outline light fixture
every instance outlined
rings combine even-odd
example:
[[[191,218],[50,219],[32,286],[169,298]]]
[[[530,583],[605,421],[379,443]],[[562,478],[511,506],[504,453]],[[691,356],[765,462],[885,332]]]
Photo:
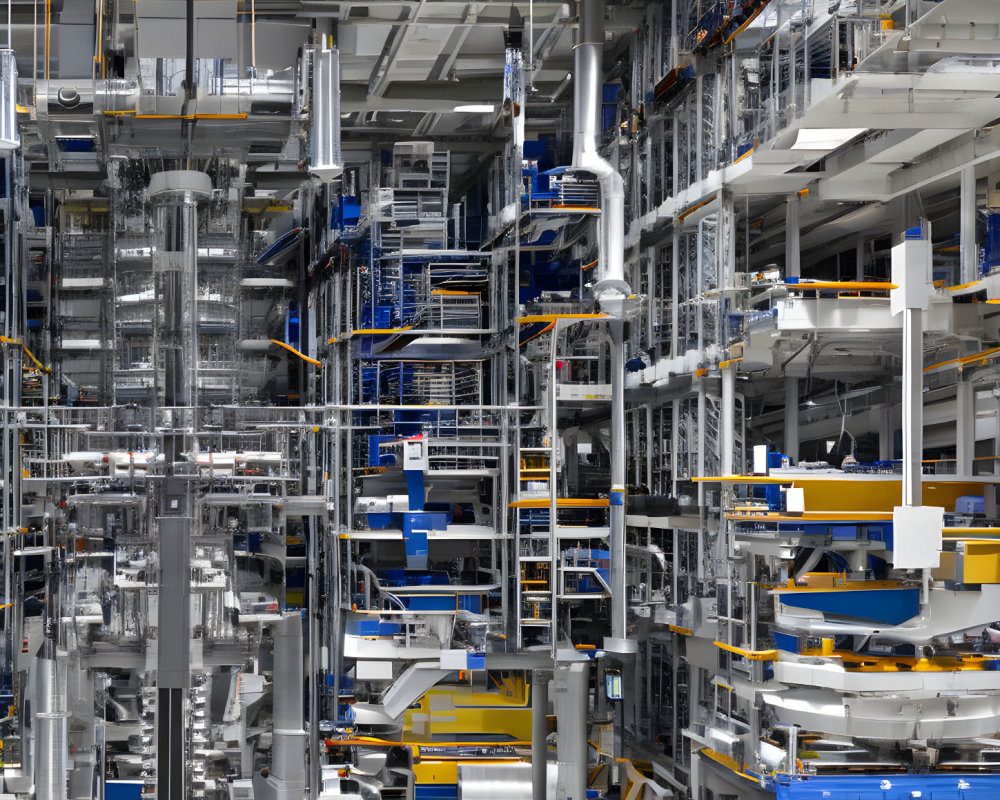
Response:
[[[867,130],[866,128],[803,128],[798,131],[796,139],[790,149],[795,150],[820,150],[831,151],[840,147]]]
[[[475,113],[490,114],[495,110],[495,106],[491,104],[468,104],[464,105],[459,105],[454,107],[453,111],[457,113]]]

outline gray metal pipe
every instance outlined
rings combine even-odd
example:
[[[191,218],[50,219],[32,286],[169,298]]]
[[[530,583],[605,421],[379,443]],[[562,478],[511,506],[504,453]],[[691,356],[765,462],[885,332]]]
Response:
[[[785,277],[797,277],[801,275],[801,255],[799,209],[799,199],[797,195],[791,195],[786,200],[785,262]]]
[[[283,618],[276,628],[274,647],[273,720],[274,732],[271,773],[275,780],[278,797],[301,797],[306,784],[306,734],[303,727],[303,682],[304,678],[303,659],[302,620],[298,613]]]
[[[325,181],[335,178],[343,172],[343,164],[341,152],[339,51],[335,48],[326,48],[325,44],[313,51],[313,73],[310,145],[310,173]]]
[[[276,627],[274,643],[274,707],[273,718],[275,728],[298,729],[303,728],[303,657],[301,617],[296,614],[284,617]]]
[[[785,377],[785,386],[784,432],[785,438],[783,448],[784,454],[788,456],[794,464],[798,462],[800,445],[799,436],[799,378]]]
[[[978,244],[976,240],[977,182],[975,166],[966,166],[961,170],[960,193],[960,279],[963,284],[976,280],[978,269]]]
[[[627,445],[625,420],[624,383],[624,323],[620,318],[609,323],[611,338],[611,434],[610,441],[611,493],[611,504],[609,508],[609,531],[611,610],[611,641],[605,643],[607,649],[619,652],[632,650],[626,643],[627,611],[625,518],[625,504],[626,453]]]
[[[64,713],[41,713],[34,716],[35,742],[35,800],[67,800],[68,744],[68,715]]]
[[[903,312],[903,391],[902,406],[903,422],[902,427],[903,459],[902,504],[906,506],[920,506],[922,502],[922,477],[923,423],[922,403],[923,371],[922,310],[918,308],[906,308]]]
[[[548,724],[547,720],[548,708],[548,685],[549,675],[548,671],[534,670],[532,677],[531,691],[532,713],[531,755],[532,773],[532,800],[546,800],[547,774],[547,746]]]
[[[604,312],[620,317],[631,291],[624,279],[624,185],[620,173],[598,153],[598,121],[601,109],[602,91],[602,57],[604,34],[604,0],[580,0],[580,36],[575,52],[574,113],[574,143],[573,166],[597,175],[601,191],[600,248],[594,294]],[[624,334],[622,321],[618,319],[610,323],[611,351],[611,463],[610,556],[612,607],[611,638],[604,646],[616,651],[629,649],[625,639],[627,612],[625,585],[625,510],[624,506],[626,438],[624,396]]]
[[[725,475],[732,474],[736,471],[735,464],[735,381],[736,372],[735,365],[731,365],[721,371],[721,386],[722,390],[720,424],[720,448],[721,474]]]
[[[587,727],[589,662],[570,662],[557,665],[554,675],[555,707],[558,723],[558,739],[557,752],[558,768],[557,797],[569,800],[581,800],[586,799],[588,731]]]
[[[594,294],[600,299],[605,292],[621,293],[624,289],[618,284],[624,282],[624,185],[622,177],[613,166],[600,156],[598,149],[599,136],[598,121],[601,112],[602,90],[602,57],[604,34],[604,0],[582,0],[580,7],[580,39],[575,50],[574,117],[574,143],[573,166],[594,173],[599,180],[602,198],[601,243],[597,273],[598,279]],[[623,293],[628,294],[626,286]]]
[[[58,662],[51,658],[40,658],[36,663],[36,680],[37,684],[35,702],[36,713],[61,713],[67,710],[65,693],[61,687],[65,686],[65,670],[60,671]],[[62,680],[59,678],[62,671]]]

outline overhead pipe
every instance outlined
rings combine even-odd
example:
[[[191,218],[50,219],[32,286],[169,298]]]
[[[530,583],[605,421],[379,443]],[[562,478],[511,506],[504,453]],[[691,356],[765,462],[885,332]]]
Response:
[[[626,639],[627,604],[625,578],[625,457],[626,451],[624,389],[624,303],[632,292],[624,278],[624,185],[621,174],[598,153],[598,121],[601,109],[602,89],[602,58],[604,34],[604,0],[580,0],[580,33],[575,52],[573,167],[593,173],[598,178],[601,194],[600,247],[594,295],[602,310],[615,318],[609,324],[611,344],[611,472],[610,539],[611,636],[605,642],[605,649],[620,652],[635,652],[635,645]]]
[[[629,289],[624,280],[624,183],[622,177],[612,165],[600,155],[598,147],[599,138],[598,121],[601,110],[602,88],[602,59],[604,32],[604,0],[580,0],[580,39],[575,49],[574,120],[574,140],[573,167],[596,174],[600,184],[602,205],[600,256],[595,294],[598,298],[610,291],[629,295]]]

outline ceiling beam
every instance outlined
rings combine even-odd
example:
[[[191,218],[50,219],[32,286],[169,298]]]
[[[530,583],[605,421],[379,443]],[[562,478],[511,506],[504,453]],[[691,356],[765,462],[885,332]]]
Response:
[[[446,79],[461,51],[470,32],[478,17],[480,4],[470,3],[465,8],[460,26],[453,31],[446,45],[436,60],[427,77],[431,81]]]
[[[368,94],[374,96],[381,96],[389,82],[389,78],[397,54],[410,33],[410,25],[418,19],[427,0],[422,0],[416,8],[405,6],[399,14],[398,24],[394,25],[375,64],[369,79],[368,88]]]

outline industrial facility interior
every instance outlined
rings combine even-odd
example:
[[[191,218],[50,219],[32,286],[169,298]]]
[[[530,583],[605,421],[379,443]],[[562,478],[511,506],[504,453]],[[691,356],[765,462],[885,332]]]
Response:
[[[998,800],[1000,786],[1000,2],[978,0],[9,0],[0,3],[0,770],[0,800]]]

